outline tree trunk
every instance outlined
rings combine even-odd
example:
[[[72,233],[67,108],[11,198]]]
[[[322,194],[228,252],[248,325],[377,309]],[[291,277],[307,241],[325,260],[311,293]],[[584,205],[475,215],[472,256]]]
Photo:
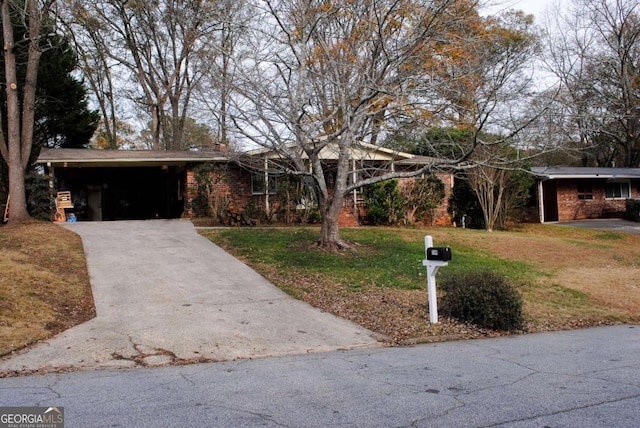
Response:
[[[339,248],[339,243],[341,240],[339,235],[339,231],[338,218],[331,215],[327,213],[328,214],[323,215],[322,219],[320,237],[318,244],[323,247],[334,248]]]
[[[320,247],[336,250],[347,249],[353,247],[350,243],[341,239],[339,232],[339,216],[344,200],[344,195],[335,195],[334,197],[319,203],[322,215],[320,237],[317,243]]]
[[[5,0],[2,4],[2,23],[4,42],[4,52],[6,87],[7,103],[7,142],[6,159],[9,172],[9,194],[11,198],[9,209],[9,223],[14,224],[23,222],[29,219],[26,202],[25,175],[25,160],[22,152],[30,153],[32,137],[27,139],[23,142],[21,138],[21,121],[16,59],[14,49],[13,27],[10,18],[10,9],[9,2]],[[35,80],[30,81],[29,71],[32,64],[28,62],[27,82],[35,84]],[[28,152],[26,150],[25,143],[29,143]],[[31,62],[31,48],[28,55]],[[31,105],[31,114],[33,114],[33,105]]]

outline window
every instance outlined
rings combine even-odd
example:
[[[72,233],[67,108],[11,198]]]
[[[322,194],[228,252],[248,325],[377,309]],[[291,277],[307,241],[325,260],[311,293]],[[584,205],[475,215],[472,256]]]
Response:
[[[265,182],[265,177],[263,173],[259,174],[252,174],[251,181],[252,190],[252,194],[257,195],[263,195],[266,193]],[[277,189],[277,181],[275,175],[268,175],[268,194],[275,194]]]
[[[630,183],[626,182],[610,182],[605,184],[605,193],[607,199],[624,199],[629,198],[630,194]]]
[[[593,194],[592,187],[590,183],[578,183],[577,187],[577,191],[578,199],[581,200],[592,200],[593,198]]]

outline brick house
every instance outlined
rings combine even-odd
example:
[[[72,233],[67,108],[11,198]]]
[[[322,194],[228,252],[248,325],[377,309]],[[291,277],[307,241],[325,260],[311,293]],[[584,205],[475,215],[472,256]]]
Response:
[[[625,217],[627,199],[640,198],[640,168],[593,168],[571,167],[537,167],[531,169],[537,180],[538,206],[540,222],[565,221],[584,219]]]
[[[296,204],[286,203],[277,192],[278,182],[287,178],[269,173],[268,168],[262,171],[255,167],[251,169],[244,167],[247,163],[227,152],[221,151],[198,152],[194,151],[131,151],[72,149],[49,149],[43,148],[37,161],[52,179],[52,185],[58,190],[70,190],[74,204],[76,217],[80,220],[115,220],[195,217],[204,198],[210,215],[227,224],[242,224],[264,216],[276,222],[296,222],[309,211],[299,200]],[[354,155],[353,166],[360,162],[377,163],[394,162],[399,171],[422,167],[429,159],[369,145],[363,145],[367,149]],[[361,192],[354,191],[346,201],[340,219],[341,226],[359,226],[364,215]],[[453,186],[453,175],[449,173],[436,174],[445,185],[446,194],[442,204],[435,212],[433,224],[451,225],[448,205]],[[243,154],[245,161],[249,156],[257,166],[271,155],[263,150]],[[328,153],[326,162],[333,160]]]

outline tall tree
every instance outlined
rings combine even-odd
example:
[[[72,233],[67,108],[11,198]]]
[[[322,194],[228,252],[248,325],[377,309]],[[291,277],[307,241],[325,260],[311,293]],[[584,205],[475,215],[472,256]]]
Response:
[[[234,59],[239,60],[241,53],[239,47],[242,35],[250,18],[252,6],[247,0],[225,0],[220,2],[221,11],[220,16],[221,26],[214,39],[216,47],[207,52],[211,65],[209,69],[209,82],[213,84],[209,91],[202,91],[203,104],[210,107],[209,112],[217,116],[218,139],[219,143],[226,145],[230,144],[228,133],[228,117],[229,103],[233,87],[232,83],[235,75]]]
[[[210,44],[213,35],[220,27],[218,2],[203,0],[188,1],[176,0],[143,1],[139,0],[77,0],[69,2],[68,17],[69,27],[74,34],[86,65],[85,74],[95,76],[89,80],[100,102],[108,127],[107,135],[115,144],[117,129],[116,97],[124,96],[148,115],[151,127],[154,149],[183,149],[183,130],[194,92],[209,65],[208,58],[202,53]],[[102,67],[100,73],[95,73],[93,66]]]
[[[492,53],[491,60],[477,62],[474,55],[469,55],[464,62],[467,68],[457,73],[458,64],[450,61],[458,49],[464,51],[487,39],[483,33],[467,31],[467,23],[483,23],[476,10],[477,2],[466,0],[414,1],[373,0],[346,2],[303,0],[263,1],[262,13],[257,14],[259,22],[251,35],[255,57],[242,61],[242,75],[234,79],[236,93],[233,117],[237,133],[276,154],[268,160],[270,166],[303,176],[316,193],[322,220],[319,244],[331,247],[349,246],[339,236],[338,217],[347,194],[361,186],[396,177],[407,177],[443,168],[466,167],[476,147],[485,144],[479,137],[487,126],[493,125],[514,134],[522,127],[492,118],[509,118],[513,113],[508,102],[523,97],[527,82],[515,79],[528,57],[522,50],[530,45],[526,43],[508,43],[502,50],[499,43],[485,43],[481,45],[496,49],[476,53]],[[389,164],[374,170],[354,169],[353,153],[364,148],[363,142],[377,142],[379,136],[393,129],[400,132],[427,124],[462,124],[472,127],[475,134],[472,144],[464,148],[454,157],[442,157],[418,171],[398,172]],[[471,83],[475,94],[481,94],[469,111],[459,112],[469,100],[459,101],[466,90],[465,81],[471,77],[479,79],[480,83]],[[330,163],[323,162],[329,152],[334,160]],[[505,138],[500,144],[509,144]]]
[[[564,131],[566,142],[581,150],[582,165],[639,167],[640,163],[640,70],[640,5],[635,0],[573,0],[567,8],[558,10],[549,24],[549,34],[546,60],[550,71],[558,77],[561,83],[559,95],[556,99],[557,106],[554,110],[562,113]]]
[[[19,223],[29,219],[26,202],[25,185],[25,171],[28,165],[32,148],[35,122],[36,92],[39,62],[42,54],[48,47],[48,35],[42,31],[51,15],[55,0],[17,2],[5,0],[0,5],[2,17],[2,31],[4,43],[3,60],[4,58],[7,112],[0,127],[0,153],[7,163],[9,175],[9,192],[11,196],[9,223]],[[24,80],[19,79],[17,58],[17,52],[21,49],[27,50]],[[15,41],[14,22],[23,23],[27,28],[25,40]]]

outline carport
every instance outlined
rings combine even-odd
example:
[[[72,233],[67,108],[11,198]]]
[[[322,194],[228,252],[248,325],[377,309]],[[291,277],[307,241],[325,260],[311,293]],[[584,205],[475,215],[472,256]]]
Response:
[[[132,220],[181,218],[185,209],[187,171],[195,165],[205,162],[226,162],[227,158],[223,152],[112,150],[70,149],[43,149],[36,163],[42,164],[51,179],[54,188],[59,191],[63,190],[71,192],[74,207],[73,212],[78,219],[95,221],[110,220]]]

